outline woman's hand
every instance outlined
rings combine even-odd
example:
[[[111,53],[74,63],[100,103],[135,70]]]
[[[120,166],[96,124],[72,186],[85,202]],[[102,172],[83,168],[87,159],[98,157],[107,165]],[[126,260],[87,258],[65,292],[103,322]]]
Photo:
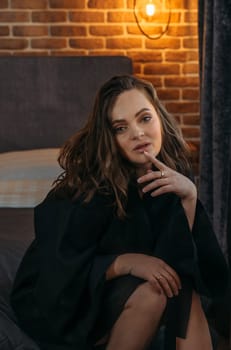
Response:
[[[154,156],[147,152],[144,152],[145,155],[159,171],[148,170],[147,174],[142,176],[137,179],[138,183],[142,184],[149,183],[142,188],[143,193],[150,192],[151,196],[157,196],[162,194],[171,192],[176,194],[178,196],[183,200],[187,199],[191,199],[197,197],[197,192],[195,186],[191,180],[185,176],[170,168],[160,161],[155,158]]]
[[[114,271],[117,276],[121,275],[130,274],[137,277],[141,278],[151,283],[156,290],[160,293],[164,293],[167,297],[171,297],[178,294],[181,287],[181,282],[179,277],[177,273],[167,264],[162,260],[158,258],[142,254],[128,253],[118,256],[114,264]]]
[[[148,183],[142,189],[143,193],[150,192],[150,195],[154,197],[166,193],[174,193],[181,198],[181,202],[188,220],[189,226],[191,230],[193,225],[195,215],[195,211],[197,198],[197,192],[196,187],[190,179],[174,170],[170,168],[160,161],[155,158],[154,156],[147,152],[144,152],[145,155],[159,171],[148,170],[146,174],[142,176],[137,179],[138,183],[143,184]]]

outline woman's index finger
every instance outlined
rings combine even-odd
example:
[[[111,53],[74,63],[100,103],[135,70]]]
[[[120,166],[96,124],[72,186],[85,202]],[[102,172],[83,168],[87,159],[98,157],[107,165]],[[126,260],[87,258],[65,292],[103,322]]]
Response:
[[[164,164],[164,163],[159,160],[153,155],[146,151],[144,151],[145,156],[160,170],[162,170],[166,168],[168,167]]]

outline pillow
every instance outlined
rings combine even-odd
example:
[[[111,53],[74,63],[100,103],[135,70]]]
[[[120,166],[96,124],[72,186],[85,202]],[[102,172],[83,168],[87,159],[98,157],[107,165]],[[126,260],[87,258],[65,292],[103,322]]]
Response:
[[[51,188],[53,182],[62,171],[57,161],[59,149],[55,148],[51,148],[47,149],[42,149],[22,151],[8,152],[0,154],[0,207],[33,207],[42,201]]]

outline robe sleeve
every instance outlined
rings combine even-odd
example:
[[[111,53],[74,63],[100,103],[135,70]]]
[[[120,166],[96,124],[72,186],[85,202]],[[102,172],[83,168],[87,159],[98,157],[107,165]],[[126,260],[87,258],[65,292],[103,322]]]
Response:
[[[37,276],[35,273],[27,286],[24,277],[28,272],[27,264],[33,259],[26,255],[23,260],[16,279],[14,297],[15,302],[20,304],[20,298],[17,299],[17,295],[31,295],[29,290],[33,290],[33,299],[38,311],[38,316],[49,329],[49,337],[52,333],[55,340],[60,339],[64,342],[77,345],[83,342],[87,337],[95,320],[98,310],[105,280],[105,272],[108,266],[113,260],[113,256],[101,262],[97,259],[97,246],[110,221],[112,210],[104,196],[96,195],[90,203],[85,204],[80,201],[61,200],[48,197],[44,202],[35,209],[36,252]],[[96,267],[99,271],[94,278],[94,282],[90,285],[89,281],[91,273]],[[97,288],[94,298],[91,296]]]
[[[187,218],[180,199],[176,196],[172,196],[168,206],[165,210],[165,221],[162,225],[163,229],[157,240],[154,255],[160,257],[176,270],[179,275],[191,278],[194,282],[194,286],[199,293],[210,297],[215,297],[224,294],[228,284],[228,267],[209,219],[200,201],[197,200],[195,216],[193,227],[191,232]]]

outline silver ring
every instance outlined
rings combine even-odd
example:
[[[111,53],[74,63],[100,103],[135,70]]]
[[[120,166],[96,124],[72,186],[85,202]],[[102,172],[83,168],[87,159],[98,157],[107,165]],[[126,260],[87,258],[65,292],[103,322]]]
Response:
[[[163,278],[163,277],[160,273],[157,277],[156,275],[156,279],[159,280]]]
[[[164,178],[165,177],[165,173],[162,169],[161,172],[161,176],[159,177]]]

